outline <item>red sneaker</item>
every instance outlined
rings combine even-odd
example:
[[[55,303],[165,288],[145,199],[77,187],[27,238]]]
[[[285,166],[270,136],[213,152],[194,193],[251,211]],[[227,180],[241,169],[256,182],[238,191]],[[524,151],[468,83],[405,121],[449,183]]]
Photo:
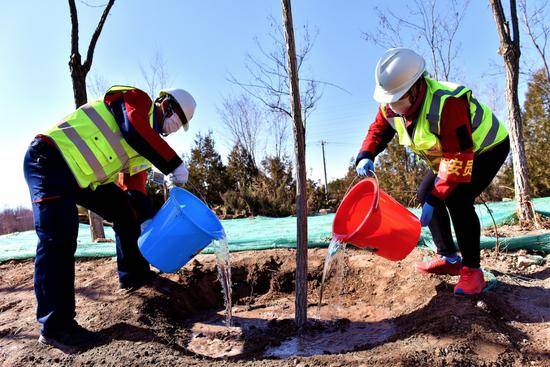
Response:
[[[484,278],[483,272],[478,268],[471,268],[464,266],[460,271],[460,276],[459,280],[454,289],[455,295],[468,296],[478,295],[482,292],[486,285]]]
[[[454,276],[459,275],[459,272],[462,267],[462,264],[460,260],[454,263],[449,262],[441,256],[437,255],[429,261],[422,262],[416,263],[416,267],[417,271],[424,273],[442,275],[452,275]]]

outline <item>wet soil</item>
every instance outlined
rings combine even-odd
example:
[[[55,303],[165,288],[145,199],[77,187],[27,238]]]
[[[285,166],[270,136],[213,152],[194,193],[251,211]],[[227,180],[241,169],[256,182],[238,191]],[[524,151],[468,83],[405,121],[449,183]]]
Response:
[[[457,277],[425,276],[414,272],[414,264],[428,254],[418,248],[405,260],[395,263],[355,249],[348,252],[343,280],[329,279],[320,315],[317,315],[317,302],[325,250],[317,249],[309,251],[309,324],[302,330],[296,330],[292,319],[294,311],[293,288],[294,250],[274,250],[232,254],[234,318],[232,328],[224,326],[223,301],[213,255],[200,255],[177,274],[162,274],[152,285],[131,293],[117,291],[116,264],[112,259],[78,260],[76,268],[77,322],[97,333],[98,343],[68,354],[36,343],[38,332],[34,316],[35,306],[32,284],[33,261],[14,261],[0,264],[0,365],[5,366],[88,366],[103,365],[126,366],[227,366],[231,365],[272,366],[548,366],[550,361],[550,267],[547,262],[524,269],[516,268],[514,254],[483,252],[482,265],[498,278],[496,285],[477,299],[457,298],[451,293]]]

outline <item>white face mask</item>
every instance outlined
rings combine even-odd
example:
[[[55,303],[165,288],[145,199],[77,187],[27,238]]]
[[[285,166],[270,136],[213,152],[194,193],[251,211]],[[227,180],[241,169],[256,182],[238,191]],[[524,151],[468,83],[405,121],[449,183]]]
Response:
[[[391,110],[398,114],[402,115],[407,112],[412,105],[412,104],[409,100],[409,98],[404,98],[404,99],[396,101],[396,102],[389,103],[389,106]]]
[[[175,132],[181,128],[182,127],[182,123],[179,117],[176,113],[174,113],[169,117],[164,119],[162,130],[163,135],[168,135]]]

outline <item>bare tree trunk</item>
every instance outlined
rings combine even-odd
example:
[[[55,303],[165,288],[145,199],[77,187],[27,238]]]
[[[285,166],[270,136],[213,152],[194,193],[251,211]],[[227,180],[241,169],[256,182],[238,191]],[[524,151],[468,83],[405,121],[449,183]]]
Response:
[[[295,310],[295,321],[297,326],[301,328],[306,324],[307,320],[307,195],[305,157],[305,131],[302,120],[298,73],[291,7],[291,0],[282,0],[282,16],[285,30],[287,66],[290,90],[291,110],[294,123],[295,150],[296,160],[297,188],[296,196],[297,218],[297,241],[296,264],[296,274],[295,285],[296,289]]]
[[[518,84],[519,71],[506,63],[506,80],[505,93],[508,106],[508,112],[509,130],[511,146],[514,176],[515,199],[517,202],[517,212],[520,222],[532,223],[533,218],[533,212],[530,200],[531,196],[531,192],[526,163],[526,158],[522,130],[522,119],[517,90]]]
[[[516,0],[510,0],[510,11],[512,26],[513,38],[500,0],[489,0],[493,13],[500,41],[499,53],[503,58],[505,66],[506,76],[506,83],[505,92],[508,108],[509,133],[511,145],[514,175],[515,197],[517,204],[517,214],[521,224],[533,223],[534,218],[534,214],[530,200],[530,186],[528,176],[522,131],[522,119],[518,96],[519,62],[521,54],[520,47],[520,39],[516,4]]]
[[[71,57],[71,61],[69,62],[69,66],[71,70],[71,75],[73,88],[73,92],[75,104],[75,107],[78,108],[87,103],[88,97],[87,99],[86,77],[86,73],[82,70],[83,69],[74,63],[73,59],[78,59],[78,57]]]
[[[87,51],[86,60],[82,64],[81,56],[79,52],[78,39],[78,19],[76,6],[74,0],[69,0],[69,4],[71,20],[71,54],[69,62],[69,66],[71,74],[75,104],[77,108],[87,103],[86,77],[91,67],[96,43],[98,39],[110,10],[113,5],[115,0],[109,0],[104,10],[97,27],[93,34]],[[93,241],[104,240],[105,236],[103,224],[103,220],[100,216],[89,210],[88,211],[91,235]]]

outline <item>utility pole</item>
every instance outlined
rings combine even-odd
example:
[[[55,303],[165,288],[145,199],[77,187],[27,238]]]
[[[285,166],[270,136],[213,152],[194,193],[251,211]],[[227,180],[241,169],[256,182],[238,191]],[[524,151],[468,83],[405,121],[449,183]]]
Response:
[[[325,152],[325,144],[327,144],[327,142],[323,140],[321,141],[322,153],[323,164],[324,174],[325,192],[327,198],[328,200],[328,184],[326,167]]]
[[[305,158],[305,128],[303,124],[301,102],[299,88],[298,70],[291,7],[291,0],[282,0],[282,14],[286,44],[286,56],[289,85],[291,112],[294,124],[293,125],[295,148],[297,181],[296,190],[297,239],[296,262],[295,289],[295,323],[300,328],[304,327],[307,321],[307,253],[308,249],[307,236],[307,188]]]

